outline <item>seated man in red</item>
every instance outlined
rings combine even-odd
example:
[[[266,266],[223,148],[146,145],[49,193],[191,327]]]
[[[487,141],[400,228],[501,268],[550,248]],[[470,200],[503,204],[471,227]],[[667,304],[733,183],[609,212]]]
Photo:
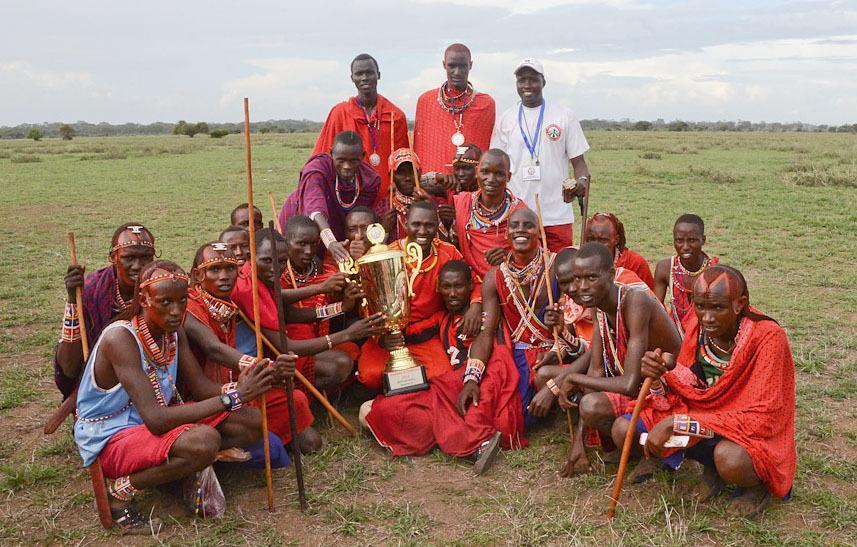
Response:
[[[508,220],[507,237],[512,249],[500,265],[490,269],[483,282],[484,329],[471,347],[470,358],[476,368],[481,370],[493,351],[496,358],[512,359],[519,375],[518,387],[526,426],[534,424],[537,418],[546,416],[556,401],[558,390],[549,377],[541,385],[537,380],[537,370],[543,359],[543,354],[558,350],[553,334],[544,321],[548,305],[548,289],[557,296],[557,286],[552,282],[554,254],[549,252],[546,265],[539,238],[539,223],[536,214],[524,206],[512,212]],[[576,346],[570,350],[577,353],[580,346]]]
[[[226,244],[233,255],[239,261],[239,267],[243,265],[249,257],[250,242],[249,241],[249,233],[246,229],[234,226],[228,226],[218,237],[219,241]]]
[[[613,423],[617,417],[624,414],[627,406],[634,401],[642,381],[640,365],[644,352],[660,348],[673,353],[680,347],[681,337],[662,306],[649,291],[616,284],[612,252],[601,243],[589,242],[580,247],[574,259],[572,267],[577,298],[591,310],[596,328],[591,345],[588,373],[573,372],[563,377],[559,402],[565,409],[571,406],[568,396],[573,392],[584,392],[579,404],[580,417],[583,424],[596,430],[609,439]],[[569,458],[570,472],[578,472],[588,467],[588,460],[584,448],[582,435],[575,435],[574,456]]]
[[[506,188],[511,177],[509,156],[499,149],[492,149],[482,154],[476,173],[479,189],[474,192],[460,192],[454,196],[455,215],[455,228],[459,247],[464,258],[479,276],[484,278],[491,267],[501,265],[512,247],[507,235],[507,223],[513,211],[527,207]]]
[[[474,462],[476,474],[481,474],[491,466],[501,445],[506,449],[519,448],[526,443],[523,433],[523,419],[520,398],[517,388],[517,372],[510,359],[492,359],[484,375],[466,374],[469,348],[474,338],[463,332],[463,318],[470,305],[470,297],[474,289],[471,268],[462,260],[451,260],[441,268],[438,289],[445,308],[432,316],[439,328],[439,337],[446,351],[453,370],[432,379],[428,390],[388,397],[380,395],[373,401],[368,401],[360,408],[361,423],[371,430],[379,444],[391,450],[394,456],[427,454],[435,445],[450,456],[468,458]]]
[[[314,384],[320,389],[329,388],[342,377],[338,369],[344,359],[351,365],[351,359],[341,352],[331,350],[343,343],[355,341],[380,332],[383,321],[380,313],[368,318],[358,320],[344,330],[307,339],[289,339],[289,350],[302,357],[316,357],[298,361],[298,370],[308,379],[314,379]],[[287,298],[284,279],[288,277],[289,254],[287,239],[266,228],[256,233],[256,245],[257,249],[256,264],[259,283],[259,300],[262,332],[272,344],[279,345],[279,324],[275,298]],[[249,319],[253,318],[251,274],[251,266],[249,262],[241,268],[231,299]],[[321,317],[331,313],[329,308],[303,308],[290,306],[287,310],[287,323],[325,321]],[[247,354],[256,354],[255,335],[250,327],[242,323],[238,325],[236,336],[238,350]],[[342,303],[342,311],[350,311],[362,296],[352,289],[343,293],[347,297]],[[274,279],[273,262],[277,258],[284,273],[278,284]],[[318,291],[316,287],[305,287],[299,290]],[[271,243],[272,234],[276,242],[276,250]]]
[[[243,370],[256,364],[257,358],[235,350],[236,341],[237,306],[229,299],[238,277],[237,261],[224,243],[214,242],[202,246],[196,253],[191,274],[192,286],[188,292],[187,314],[185,318],[184,328],[195,356],[207,377],[220,384],[234,381]],[[296,389],[294,399],[299,446],[304,453],[320,445],[320,436],[311,426],[313,418],[306,395]],[[283,388],[274,388],[266,399],[270,428],[284,445],[292,441],[287,405],[281,404],[285,395]]]
[[[302,168],[297,188],[286,199],[279,214],[280,225],[284,226],[292,216],[303,215],[310,217],[319,227],[322,242],[337,262],[347,260],[348,254],[343,245],[344,237],[344,216],[357,205],[372,207],[380,216],[389,208],[389,202],[385,199],[377,199],[382,180],[371,165],[366,161],[362,138],[354,131],[343,131],[336,135],[329,153],[321,153],[312,156]],[[319,249],[319,256],[323,258],[323,249]]]
[[[230,215],[231,226],[235,226],[247,230],[249,229],[250,216],[249,213],[249,205],[245,202],[234,208]],[[263,226],[263,222],[261,210],[256,206],[254,204],[254,212],[253,217],[255,230],[261,230]]]
[[[112,236],[109,257],[111,264],[93,272],[84,278],[85,267],[81,264],[69,265],[64,279],[68,297],[65,310],[63,330],[54,354],[54,374],[55,382],[64,399],[70,396],[78,382],[84,365],[80,325],[80,316],[85,320],[88,347],[92,348],[107,325],[120,313],[131,306],[135,284],[142,268],[153,261],[155,253],[155,239],[149,230],[138,223],[128,223],[119,227]],[[81,287],[84,310],[77,310],[76,291]]]
[[[447,191],[436,179],[434,174],[430,177],[423,177],[420,165],[420,161],[416,154],[406,147],[397,150],[390,156],[389,167],[393,174],[393,187],[392,206],[383,217],[383,225],[389,236],[389,240],[394,241],[405,237],[407,230],[405,226],[407,214],[411,204],[421,200],[434,202],[438,207],[444,207],[447,224],[451,225],[454,213],[447,203]],[[444,241],[449,241],[449,235],[442,221],[438,227],[438,237]],[[417,188],[415,176],[420,178],[421,186]],[[440,209],[438,214],[440,218]]]
[[[794,434],[795,398],[795,368],[787,335],[777,322],[751,307],[746,282],[739,271],[717,264],[700,273],[693,287],[694,314],[690,317],[685,337],[679,354],[656,349],[645,353],[642,364],[642,375],[664,382],[667,400],[650,398],[645,401],[636,433],[649,432],[644,447],[671,468],[676,469],[687,456],[703,464],[702,502],[712,499],[722,492],[726,482],[739,487],[727,511],[748,518],[760,513],[769,505],[771,495],[788,499],[794,479],[797,459]],[[624,439],[630,422],[627,415],[614,423],[613,436],[617,443]],[[668,440],[687,440],[687,449],[668,448]]]
[[[287,327],[288,337],[292,340],[308,340],[330,335],[330,320],[352,310],[355,305],[357,286],[348,285],[349,295],[345,297],[346,277],[331,260],[323,262],[317,256],[320,239],[318,225],[307,217],[298,215],[290,218],[284,228],[287,243],[288,261],[281,280],[283,301],[298,309],[309,311],[314,315],[311,322],[288,322]],[[300,357],[297,368],[322,391],[329,391],[338,388],[353,376],[354,362],[360,350],[352,340],[338,344],[332,349],[310,356]]]
[[[437,291],[439,272],[447,262],[463,258],[457,249],[450,244],[436,239],[438,220],[435,206],[427,201],[417,201],[410,206],[406,224],[407,238],[390,243],[390,248],[404,250],[408,242],[415,242],[422,248],[423,262],[413,284],[414,295],[410,300],[409,323],[404,332],[404,341],[414,358],[424,366],[428,379],[448,372],[450,367],[445,348],[437,337],[437,327],[431,316],[443,309],[443,302]],[[380,389],[385,365],[389,357],[389,348],[400,347],[401,339],[391,334],[386,334],[377,339],[369,339],[363,344],[358,362],[358,380],[369,389]],[[474,289],[472,304],[463,316],[463,331],[470,336],[474,336],[479,332],[482,322],[482,312],[478,291]],[[405,260],[409,277],[414,266],[413,262]]]
[[[624,226],[613,213],[597,213],[590,218],[586,225],[587,232],[585,241],[603,243],[613,255],[614,268],[624,268],[633,272],[651,289],[654,287],[654,280],[648,263],[641,255],[626,247],[626,239]]]
[[[90,355],[79,386],[74,437],[85,467],[99,460],[105,476],[110,479],[109,502],[114,520],[125,533],[149,534],[160,529],[160,522],[145,517],[133,503],[134,496],[141,490],[177,480],[190,478],[213,463],[218,452],[224,448],[249,446],[259,442],[261,435],[261,416],[258,410],[244,405],[268,391],[272,385],[293,373],[293,359],[281,355],[274,367],[261,364],[249,367],[233,382],[222,385],[207,378],[191,352],[182,325],[186,307],[188,278],[175,263],[157,260],[142,269],[131,307],[105,329]],[[184,402],[176,387],[179,382],[194,402]],[[193,510],[204,511],[195,500]]]
[[[654,293],[667,308],[673,321],[683,335],[686,323],[693,314],[693,305],[690,298],[694,281],[708,266],[718,263],[718,257],[710,258],[702,249],[705,243],[704,222],[699,216],[692,214],[684,214],[676,220],[673,230],[673,239],[676,255],[663,259],[656,265]]]

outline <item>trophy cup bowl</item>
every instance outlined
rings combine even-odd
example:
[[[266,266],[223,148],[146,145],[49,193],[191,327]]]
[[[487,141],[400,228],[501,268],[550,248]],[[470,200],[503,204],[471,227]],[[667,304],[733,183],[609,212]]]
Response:
[[[373,245],[366,254],[358,259],[356,263],[360,276],[368,314],[383,313],[386,330],[391,334],[401,334],[408,323],[410,287],[404,253],[400,250],[388,248],[383,242],[387,236],[381,224],[373,224],[367,228],[367,237]],[[403,343],[400,347],[391,348],[383,379],[384,395],[393,395],[427,389],[428,385],[424,367],[414,359]],[[419,264],[415,271],[419,272]]]

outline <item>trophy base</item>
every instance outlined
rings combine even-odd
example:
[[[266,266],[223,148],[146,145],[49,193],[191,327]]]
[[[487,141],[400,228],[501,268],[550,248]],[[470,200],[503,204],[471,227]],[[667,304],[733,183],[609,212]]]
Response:
[[[385,396],[391,396],[419,391],[428,389],[428,385],[425,370],[421,364],[416,366],[402,370],[384,372],[383,378],[383,390]]]

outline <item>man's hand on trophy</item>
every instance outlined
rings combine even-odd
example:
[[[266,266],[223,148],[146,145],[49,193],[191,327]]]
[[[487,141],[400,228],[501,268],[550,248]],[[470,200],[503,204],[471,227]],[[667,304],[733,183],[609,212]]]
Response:
[[[388,351],[392,350],[392,349],[404,347],[404,338],[403,333],[400,332],[396,333],[392,333],[384,334],[380,336],[378,342],[379,346]]]
[[[343,312],[347,313],[352,311],[359,306],[360,302],[365,298],[365,295],[357,282],[349,282],[344,289],[342,298]]]
[[[335,297],[341,295],[346,285],[347,279],[346,275],[341,272],[337,272],[330,275],[321,285],[321,290],[323,294],[327,294]]]
[[[349,339],[352,341],[364,339],[370,336],[379,336],[385,331],[384,314],[380,312],[367,317],[360,319],[348,327],[345,332],[349,335]]]

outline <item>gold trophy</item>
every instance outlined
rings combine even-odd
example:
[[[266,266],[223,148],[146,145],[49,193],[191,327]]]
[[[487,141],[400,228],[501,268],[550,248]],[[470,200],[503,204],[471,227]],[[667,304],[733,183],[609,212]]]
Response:
[[[414,242],[408,244],[404,253],[400,250],[391,249],[385,244],[386,232],[381,224],[373,224],[367,228],[367,238],[373,245],[366,254],[356,261],[365,298],[367,313],[372,314],[380,312],[384,314],[386,328],[390,334],[400,334],[409,322],[409,300],[413,293],[413,284],[422,264],[422,248]],[[389,396],[427,389],[428,385],[424,367],[414,359],[408,350],[404,345],[391,349],[383,379],[384,394]],[[409,280],[405,254],[415,265]]]

